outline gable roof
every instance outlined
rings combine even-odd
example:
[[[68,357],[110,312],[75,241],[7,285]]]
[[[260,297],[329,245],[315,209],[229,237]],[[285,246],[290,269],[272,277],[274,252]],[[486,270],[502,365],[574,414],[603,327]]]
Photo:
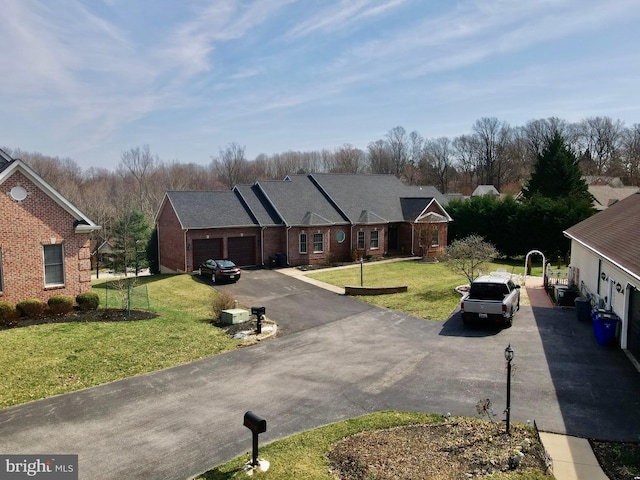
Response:
[[[500,196],[500,194],[494,185],[478,185],[471,195],[472,198],[478,196],[484,196],[488,195],[495,196]]]
[[[640,193],[635,193],[604,210],[573,226],[564,232],[566,236],[588,248],[604,258],[610,261],[640,280]]]
[[[19,159],[13,159],[0,149],[0,186],[10,177],[18,172],[25,176],[31,182],[75,219],[74,226],[76,233],[86,233],[101,229],[101,227],[97,225],[57,191],[25,163]]]
[[[257,186],[287,226],[295,226],[310,225],[310,219],[319,219],[321,225],[330,224],[346,224],[347,220],[338,209],[312,182],[308,175],[289,175],[282,181],[257,181]]]
[[[202,229],[220,227],[237,227],[258,226],[258,221],[242,201],[240,196],[234,191],[170,191],[165,193],[165,198],[159,211],[169,201],[183,229]]]
[[[603,210],[615,203],[639,191],[640,191],[640,187],[613,187],[609,185],[590,185],[588,188],[589,193],[593,196],[594,200],[593,205],[598,210]]]
[[[308,176],[319,189],[325,193],[352,224],[373,223],[382,223],[412,221],[430,204],[433,199],[437,199],[440,206],[447,203],[447,199],[432,186],[405,186],[400,179],[393,175],[363,174],[313,174]]]
[[[244,202],[255,218],[260,226],[271,226],[283,224],[283,220],[279,217],[277,212],[265,197],[263,193],[258,186],[254,184],[254,185],[236,185],[233,190],[237,193]]]

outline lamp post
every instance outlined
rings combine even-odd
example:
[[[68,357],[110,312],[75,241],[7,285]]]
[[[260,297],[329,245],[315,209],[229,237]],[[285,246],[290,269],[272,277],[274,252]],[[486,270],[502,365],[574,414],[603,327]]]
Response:
[[[507,386],[506,413],[506,433],[510,435],[510,410],[511,378],[511,363],[514,356],[514,352],[510,345],[505,349],[504,354],[507,361]]]

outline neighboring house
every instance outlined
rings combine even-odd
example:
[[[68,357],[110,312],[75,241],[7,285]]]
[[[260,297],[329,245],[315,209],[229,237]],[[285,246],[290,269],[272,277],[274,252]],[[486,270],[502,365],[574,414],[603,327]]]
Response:
[[[493,196],[491,197],[500,198],[500,194],[498,190],[492,185],[478,185],[471,195],[471,198],[478,197]]]
[[[113,264],[115,255],[115,249],[111,240],[105,240],[103,237],[99,236],[91,241],[91,270],[97,272],[100,267],[110,266]]]
[[[572,227],[563,233],[571,240],[571,265],[574,271],[574,280],[583,292],[591,295],[599,307],[614,311],[622,319],[619,339],[621,347],[627,350],[640,360],[640,193],[635,193]]]
[[[589,185],[588,190],[593,198],[593,205],[596,210],[603,210],[623,199],[640,191],[640,187],[626,187],[622,186],[618,187],[614,187],[609,185]]]
[[[0,227],[0,301],[15,303],[28,298],[36,298],[44,302],[54,295],[63,294],[74,297],[80,293],[90,290],[91,282],[89,233],[100,228],[95,224],[23,162],[8,155],[0,149],[0,216],[2,220]]]
[[[283,181],[259,181],[252,185],[238,185],[231,191],[214,191],[166,192],[155,219],[158,232],[160,270],[164,272],[190,272],[196,270],[201,262],[209,258],[229,258],[241,266],[258,265],[302,265],[345,261],[369,255],[379,257],[388,254],[416,254],[432,257],[442,256],[446,247],[448,222],[452,220],[442,206],[447,201],[434,187],[407,187],[393,175],[312,174],[287,176]]]

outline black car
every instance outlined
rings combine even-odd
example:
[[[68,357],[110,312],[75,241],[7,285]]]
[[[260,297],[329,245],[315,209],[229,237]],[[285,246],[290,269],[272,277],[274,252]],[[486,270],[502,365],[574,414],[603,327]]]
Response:
[[[236,282],[240,279],[241,271],[231,260],[218,260],[208,259],[199,266],[199,275],[210,277],[213,283],[220,282]]]

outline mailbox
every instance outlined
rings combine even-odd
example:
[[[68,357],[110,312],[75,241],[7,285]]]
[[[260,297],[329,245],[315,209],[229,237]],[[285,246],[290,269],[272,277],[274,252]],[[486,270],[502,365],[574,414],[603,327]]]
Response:
[[[253,432],[258,434],[266,432],[267,427],[266,424],[266,420],[258,416],[251,411],[247,411],[244,416],[244,420],[243,425],[248,428]]]
[[[265,314],[265,307],[261,306],[252,306],[251,309],[251,313],[252,315],[256,315],[257,323],[256,333],[261,335],[262,331],[262,322],[264,318]]]

